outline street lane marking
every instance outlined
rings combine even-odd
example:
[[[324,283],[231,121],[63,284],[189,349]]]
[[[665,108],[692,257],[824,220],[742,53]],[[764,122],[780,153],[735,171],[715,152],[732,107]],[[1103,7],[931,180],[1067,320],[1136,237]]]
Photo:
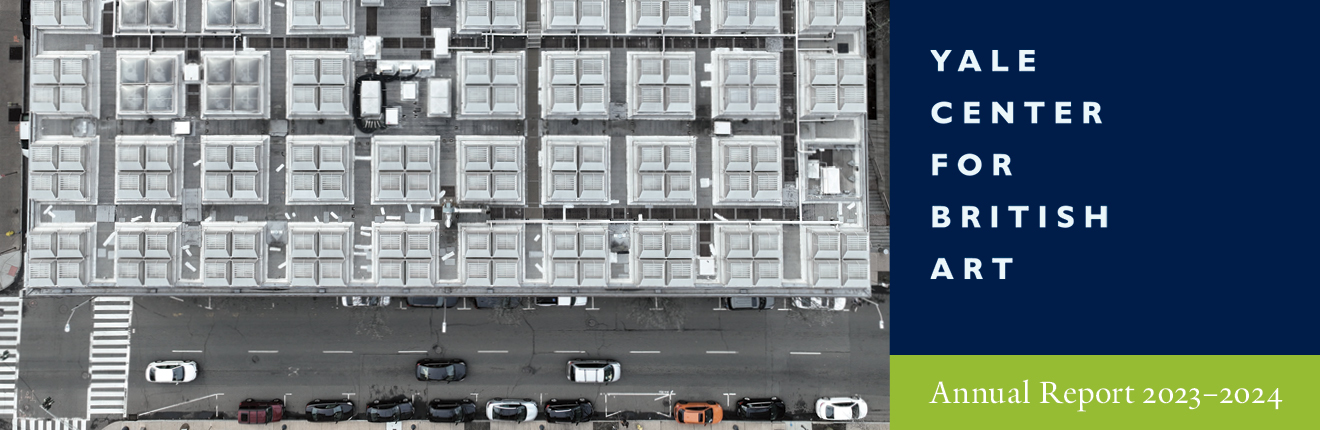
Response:
[[[585,351],[554,351],[555,353],[564,354],[585,354]]]
[[[659,351],[630,351],[630,353],[637,354],[658,354],[661,352]]]
[[[256,354],[259,353],[269,353],[274,354],[280,352],[277,350],[249,350],[248,353]]]
[[[172,350],[172,353],[201,353],[204,351],[200,350]]]
[[[323,351],[323,353],[328,354],[350,354],[354,352],[350,351]]]
[[[506,350],[479,350],[478,353],[508,353],[508,351]]]
[[[821,355],[821,352],[790,352],[791,355]]]
[[[412,350],[404,351],[406,350],[401,350],[397,352],[400,354],[426,354],[427,352],[428,351],[422,350]]]
[[[707,354],[737,354],[737,351],[706,351]]]

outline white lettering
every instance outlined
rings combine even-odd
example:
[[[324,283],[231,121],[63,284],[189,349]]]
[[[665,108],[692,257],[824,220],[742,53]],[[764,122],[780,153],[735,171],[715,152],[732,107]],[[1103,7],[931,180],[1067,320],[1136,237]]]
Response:
[[[944,72],[944,66],[946,60],[951,52],[950,50],[946,50],[941,54],[935,50],[931,50],[932,54],[937,61],[937,72]]]

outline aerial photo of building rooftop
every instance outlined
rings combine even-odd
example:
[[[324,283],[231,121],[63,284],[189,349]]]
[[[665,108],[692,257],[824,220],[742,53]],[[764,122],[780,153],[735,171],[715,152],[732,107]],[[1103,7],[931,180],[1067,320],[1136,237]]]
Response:
[[[28,99],[30,122],[25,285],[30,295],[599,296],[867,296],[877,275],[870,261],[879,248],[871,240],[873,168],[866,144],[875,70],[869,63],[862,0],[119,0],[33,0]]]

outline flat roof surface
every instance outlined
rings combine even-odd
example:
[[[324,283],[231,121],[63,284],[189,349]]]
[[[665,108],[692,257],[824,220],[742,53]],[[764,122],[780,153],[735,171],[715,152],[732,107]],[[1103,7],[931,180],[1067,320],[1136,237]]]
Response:
[[[110,21],[95,2],[33,0],[33,28],[42,34],[28,70],[34,134],[29,159],[28,287],[33,294],[582,295],[865,295],[870,277],[865,130],[867,70],[862,24],[849,15],[861,2],[813,0],[790,2],[739,0],[457,0],[449,7],[429,7],[426,0],[397,0],[370,9],[348,0],[161,0],[125,0]],[[364,38],[380,37],[379,58],[367,58]],[[385,124],[385,111],[398,112],[398,124]]]

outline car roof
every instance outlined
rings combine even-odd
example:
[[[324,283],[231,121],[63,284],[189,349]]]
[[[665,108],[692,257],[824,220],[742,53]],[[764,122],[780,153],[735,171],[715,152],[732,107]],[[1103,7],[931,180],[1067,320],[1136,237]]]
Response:
[[[583,382],[604,382],[604,371],[605,367],[582,367],[574,366],[574,381]]]

